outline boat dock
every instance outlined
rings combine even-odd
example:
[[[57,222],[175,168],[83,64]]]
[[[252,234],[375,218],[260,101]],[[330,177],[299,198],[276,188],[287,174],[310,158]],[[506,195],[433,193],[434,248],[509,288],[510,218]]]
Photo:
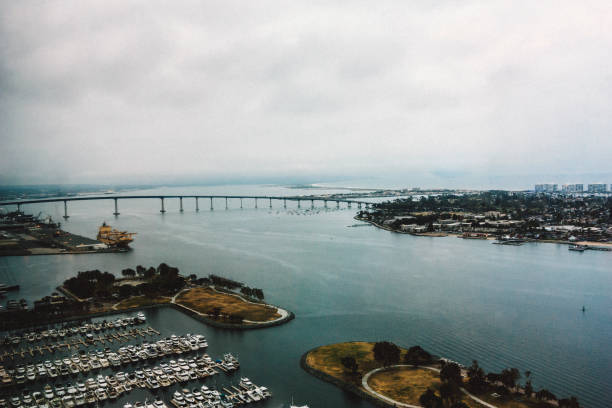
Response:
[[[171,335],[164,338],[152,338],[163,334],[152,327],[126,327],[133,324],[142,323],[147,319],[141,312],[136,318],[123,318],[113,322],[91,323],[58,328],[46,328],[24,333],[13,333],[0,340],[0,399],[19,394],[19,403],[11,401],[14,406],[30,406],[33,400],[39,406],[47,405],[58,408],[70,408],[103,403],[107,400],[114,401],[135,388],[154,392],[181,384],[182,391],[175,391],[164,403],[160,398],[153,404],[135,404],[133,408],[183,408],[200,402],[206,406],[230,407],[253,403],[272,397],[267,388],[254,385],[246,378],[241,378],[239,384],[226,385],[221,392],[207,387],[201,383],[209,377],[223,373],[229,377],[240,368],[239,360],[230,353],[225,353],[221,358],[215,359],[202,352],[209,346],[206,338],[200,334]],[[200,382],[199,388],[187,387],[188,383]],[[55,358],[44,361],[45,355],[57,353]],[[134,367],[128,371],[127,366]]]
[[[74,325],[55,329],[40,329],[28,332],[22,332],[18,334],[10,335],[0,338],[0,347],[15,346],[23,342],[33,343],[38,342],[46,342],[73,336],[92,335],[109,330],[125,330],[130,326],[142,324],[146,321],[142,318],[137,316],[121,319],[117,319],[113,321],[105,321],[94,323],[86,323],[79,326]],[[148,329],[159,335],[158,331],[150,327]]]
[[[18,357],[24,358],[27,353],[33,358],[35,351],[42,355],[46,352],[51,354],[64,349],[69,350],[77,349],[80,347],[88,347],[93,345],[117,342],[127,342],[140,337],[145,338],[148,336],[160,335],[160,332],[150,327],[146,329],[133,328],[124,332],[111,333],[106,335],[92,336],[84,339],[80,338],[69,341],[33,346],[17,348],[10,350],[6,350],[0,354],[0,362],[10,358],[12,360]]]

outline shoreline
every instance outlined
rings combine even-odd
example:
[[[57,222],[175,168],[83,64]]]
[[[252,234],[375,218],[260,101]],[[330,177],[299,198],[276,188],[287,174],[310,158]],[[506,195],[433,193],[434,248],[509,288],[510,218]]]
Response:
[[[147,305],[128,308],[98,312],[88,314],[71,316],[57,319],[48,319],[43,322],[37,322],[27,323],[7,329],[0,330],[6,332],[28,328],[52,325],[82,320],[87,320],[95,318],[140,311],[149,309],[164,308],[172,308],[193,318],[211,327],[229,330],[247,330],[267,328],[281,325],[287,323],[295,318],[295,314],[290,311],[286,311],[287,315],[274,321],[257,324],[235,324],[225,323],[202,316],[179,304],[167,303],[161,303],[159,304]]]
[[[367,360],[356,356],[363,351],[357,349],[355,357],[361,371],[355,371],[352,378],[346,376],[347,367],[341,368],[343,363],[326,361],[324,356],[332,350],[332,359],[337,359],[343,355],[350,356],[345,350],[343,354],[338,353],[338,347],[343,347],[348,345],[373,344],[373,342],[361,341],[348,341],[317,346],[303,353],[300,358],[300,366],[304,371],[318,379],[332,384],[343,390],[351,393],[362,399],[380,407],[391,408],[423,408],[412,401],[403,402],[396,400],[392,392],[389,396],[382,391],[376,391],[376,385],[370,387],[368,380],[376,374],[391,370],[414,369],[429,370],[433,372],[440,373],[444,361],[459,364],[453,361],[430,353],[430,363],[420,364],[405,363],[401,358],[401,353],[406,352],[405,348],[398,346],[400,350],[400,360],[394,364],[386,366],[381,363],[373,366]],[[524,387],[519,384],[513,387],[513,391],[497,402],[503,405],[495,405],[497,400],[491,400],[483,396],[496,390],[492,387],[500,385],[495,381],[487,382],[489,388],[476,395],[467,389],[466,383],[458,384],[458,390],[466,398],[476,403],[481,408],[498,408],[509,403],[518,403],[517,407],[525,408],[529,407],[550,408],[555,408],[562,399],[557,397],[538,399],[534,389],[528,400],[523,400]],[[468,368],[459,365],[464,382],[468,377]],[[337,371],[339,367],[345,375],[339,375]],[[311,362],[314,366],[308,362],[312,353],[313,356]],[[426,389],[433,389],[431,385],[427,385]],[[502,397],[502,395],[497,396],[493,393],[494,398]],[[366,368],[362,370],[362,362]],[[407,383],[402,383],[402,388]],[[534,401],[537,405],[531,405]],[[322,353],[317,353],[322,349]]]
[[[217,320],[209,317],[205,314],[201,313],[175,301],[179,294],[190,289],[184,289],[176,293],[173,298],[168,298],[168,302],[141,305],[124,308],[117,308],[118,303],[113,305],[107,310],[102,310],[90,313],[74,315],[55,319],[47,319],[43,321],[23,322],[23,324],[18,324],[9,328],[1,329],[2,331],[19,330],[30,327],[52,324],[58,324],[78,320],[83,320],[115,314],[126,313],[147,309],[166,307],[170,307],[191,317],[207,325],[217,328],[233,330],[248,330],[266,328],[278,326],[287,323],[295,318],[295,314],[288,310],[275,305],[264,303],[251,302],[238,294],[221,292],[214,289],[218,293],[228,296],[234,296],[248,303],[256,304],[275,309],[280,316],[273,320],[262,322],[245,320],[241,323],[227,323],[221,320]],[[85,302],[86,300],[78,297],[62,285],[56,287],[57,291],[78,302]]]
[[[416,233],[404,231],[399,231],[379,224],[373,221],[359,218],[356,215],[353,219],[370,224],[380,229],[395,233],[415,236],[420,237],[441,237],[454,236],[461,238],[462,233],[452,232],[443,232],[445,231],[436,232]],[[550,243],[564,245],[580,245],[587,246],[589,250],[597,250],[597,247],[609,248],[612,252],[612,243],[607,242],[581,241],[572,242],[560,240],[526,240],[525,243]],[[487,237],[486,239],[478,238],[464,238],[468,240],[495,240],[495,237]]]
[[[394,405],[377,398],[358,387],[353,384],[348,383],[312,367],[306,362],[306,360],[309,354],[324,346],[318,346],[303,353],[300,359],[300,367],[309,374],[319,379],[336,386],[343,390],[351,393],[377,406],[385,408],[395,408]]]

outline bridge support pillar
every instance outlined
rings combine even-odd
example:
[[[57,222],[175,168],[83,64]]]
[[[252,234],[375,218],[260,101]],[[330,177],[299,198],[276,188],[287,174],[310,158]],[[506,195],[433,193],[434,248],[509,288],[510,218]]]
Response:
[[[287,206],[286,199],[283,199],[283,205],[285,209]]]
[[[118,209],[118,199],[116,198],[114,198],[114,211],[113,215],[117,216],[121,214],[119,212]]]
[[[298,201],[298,208],[301,208],[301,202],[298,198],[297,203]]]
[[[324,207],[327,208],[327,200],[324,200]]]
[[[21,211],[21,205],[19,202],[17,205],[17,212],[20,213]]]
[[[348,205],[349,210],[351,207],[351,203],[349,200]]]
[[[228,207],[228,199],[229,198],[225,197],[225,208],[227,211]]]
[[[195,197],[196,211],[197,212],[199,212],[199,206],[198,197]]]
[[[272,198],[270,198],[269,201],[269,208],[272,208]]]
[[[258,208],[258,201],[256,197],[255,200],[255,208]]]
[[[340,206],[340,202],[338,201],[336,201],[336,207],[338,210]]]
[[[163,197],[159,198],[161,199],[161,208],[160,213],[162,213],[162,214],[166,212],[165,207],[164,199]]]
[[[314,208],[314,200],[311,200],[311,208]]]
[[[243,200],[244,199],[240,198],[240,208],[243,209]]]
[[[214,210],[213,203],[213,199],[214,198],[210,197],[210,209],[211,211]]]
[[[67,210],[67,202],[68,201],[64,200],[64,214],[63,218],[66,219],[68,219],[69,218]]]
[[[179,197],[180,207],[180,212],[183,212],[184,211],[183,206],[183,197]]]

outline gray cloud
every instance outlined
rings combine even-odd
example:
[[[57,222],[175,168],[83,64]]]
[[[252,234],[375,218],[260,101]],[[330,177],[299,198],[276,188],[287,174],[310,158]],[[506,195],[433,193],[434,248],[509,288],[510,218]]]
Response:
[[[502,177],[551,174],[612,173],[609,156],[612,146],[609,109],[612,92],[612,14],[607,1],[567,1],[363,2],[298,2],[34,1],[0,3],[0,183],[149,182],[186,179],[207,180],[247,177],[313,177],[375,174],[406,177],[417,184],[419,174],[455,174],[452,183],[467,183],[469,173]]]

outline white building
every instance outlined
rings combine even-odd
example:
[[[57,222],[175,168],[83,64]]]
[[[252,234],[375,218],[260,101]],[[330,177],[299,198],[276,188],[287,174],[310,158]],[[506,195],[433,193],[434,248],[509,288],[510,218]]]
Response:
[[[562,186],[562,192],[566,194],[582,193],[584,190],[584,185],[582,184],[566,184]]]
[[[586,190],[590,193],[605,193],[606,191],[606,184],[601,183],[597,183],[595,184],[588,184],[588,190]]]
[[[558,190],[558,185],[556,184],[536,184],[535,187],[535,192],[538,193],[550,193],[557,192]]]

